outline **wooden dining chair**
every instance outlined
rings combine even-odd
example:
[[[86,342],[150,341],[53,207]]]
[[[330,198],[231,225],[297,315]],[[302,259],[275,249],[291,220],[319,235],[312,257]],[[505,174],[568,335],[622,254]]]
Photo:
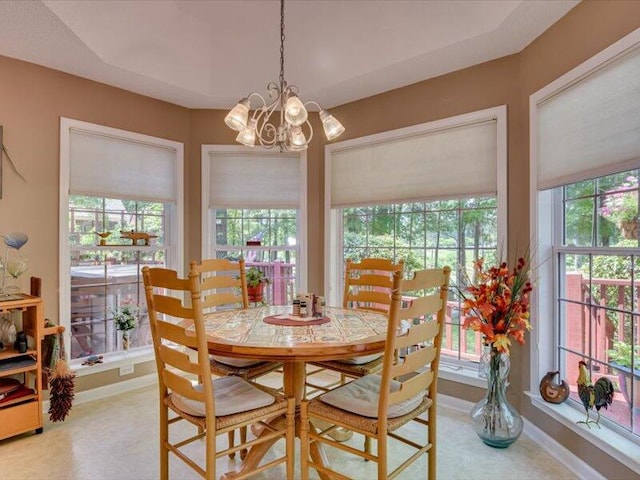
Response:
[[[190,269],[198,273],[202,295],[202,306],[204,314],[223,309],[245,309],[249,308],[246,277],[245,261],[241,258],[237,263],[226,259],[206,259],[199,263],[195,261],[190,262]],[[211,370],[213,374],[221,376],[235,375],[252,381],[283,366],[281,362],[270,362],[254,359],[243,359],[217,355],[210,356]],[[234,447],[234,434],[232,430],[229,434],[229,446]],[[240,432],[241,442],[246,441],[246,429],[242,428]],[[241,459],[245,457],[247,451],[243,450],[240,453]],[[234,453],[230,453],[230,457],[234,458]]]
[[[233,452],[280,437],[286,440],[286,455],[253,469],[250,473],[233,478],[244,478],[285,462],[287,479],[293,479],[294,431],[295,402],[293,398],[287,399],[275,391],[259,386],[240,377],[234,376],[212,379],[206,337],[204,329],[199,276],[198,271],[192,270],[187,279],[179,278],[176,271],[162,268],[151,268],[144,266],[142,271],[158,376],[160,411],[160,479],[169,478],[169,452],[175,455],[207,480],[216,478],[216,459]],[[253,424],[260,424],[266,430],[258,439],[219,451],[216,446],[216,436]],[[169,433],[169,427],[182,419],[198,428],[193,436],[179,440]],[[205,465],[194,461],[182,447],[204,438]],[[186,307],[182,300],[183,296],[190,297],[191,305]],[[169,409],[177,416],[169,419]],[[280,416],[285,416],[286,421],[280,420]]]
[[[391,301],[393,282],[393,275],[398,271],[402,276],[404,269],[404,260],[399,260],[397,264],[386,258],[366,258],[357,263],[347,259],[345,270],[344,284],[343,307],[375,311],[388,315]],[[340,373],[339,381],[326,385],[321,385],[312,381],[307,381],[307,386],[311,388],[310,392],[316,390],[327,391],[337,385],[344,384],[347,378],[357,378],[381,371],[383,362],[382,354],[373,354],[345,359],[315,362],[310,362],[316,369],[308,372],[308,378],[326,369]]]
[[[207,313],[223,309],[240,308],[249,308],[244,258],[236,262],[225,259],[207,259],[199,263],[193,260],[190,264],[191,269],[199,273],[201,285],[203,311]],[[221,375],[238,375],[244,378],[253,379],[266,374],[282,366],[281,362],[267,362],[255,359],[243,359],[214,355],[211,360],[211,367],[214,374]]]
[[[403,280],[399,272],[394,273],[392,298],[382,372],[357,379],[311,400],[303,400],[301,407],[301,474],[303,480],[309,478],[309,467],[330,476],[336,472],[314,462],[309,457],[310,443],[318,442],[377,462],[378,479],[393,478],[424,453],[428,455],[428,480],[436,480],[436,405],[437,381],[450,272],[450,267],[416,272],[411,280]],[[344,445],[332,439],[329,434],[337,428],[345,428],[377,441],[377,454]],[[401,459],[394,461],[400,465],[388,473],[388,441],[389,437],[417,449],[404,463]],[[426,433],[426,442],[414,438],[412,433],[396,431],[411,421],[423,426]],[[407,308],[402,307],[401,300],[403,291],[421,292]],[[311,425],[315,419],[329,423],[329,427],[317,433]],[[406,332],[398,334],[402,319],[412,325]]]

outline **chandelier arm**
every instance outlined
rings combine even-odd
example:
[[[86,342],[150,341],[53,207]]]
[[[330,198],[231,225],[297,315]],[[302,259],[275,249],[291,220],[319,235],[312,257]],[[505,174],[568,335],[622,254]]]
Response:
[[[319,110],[323,110],[323,109],[316,101],[310,100],[308,101],[303,103],[303,104],[305,107],[305,108],[310,104],[314,104]]]
[[[266,102],[264,97],[258,93],[256,92],[251,92],[246,98],[249,102],[250,104],[250,99],[254,96],[255,96],[259,97],[262,102],[263,106],[266,105]]]
[[[258,140],[261,145],[266,148],[271,148],[278,144],[278,139],[277,130],[275,126],[271,123],[267,123],[262,126],[259,136],[257,135]]]
[[[308,126],[309,130],[309,135],[307,139],[306,140],[306,145],[308,145],[311,141],[313,137],[313,133],[314,133],[313,129],[309,121],[307,119],[305,122],[306,126]]]
[[[278,105],[279,98],[274,100],[271,104],[264,106],[257,110],[254,116],[256,120],[257,129],[256,130],[256,134],[261,145],[272,147],[278,142],[278,130],[270,121],[271,117]]]

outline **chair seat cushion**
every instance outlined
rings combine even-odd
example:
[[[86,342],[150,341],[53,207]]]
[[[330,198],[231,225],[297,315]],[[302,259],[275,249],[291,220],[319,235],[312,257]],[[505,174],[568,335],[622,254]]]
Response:
[[[328,392],[318,397],[321,401],[337,408],[366,417],[375,418],[378,416],[378,401],[380,393],[380,385],[381,377],[378,375],[367,375]],[[417,408],[421,403],[426,394],[426,391],[420,393],[413,397],[400,403],[388,405],[388,418],[395,418],[406,414]],[[391,392],[399,391],[400,386],[400,382],[393,380],[391,382]]]
[[[216,361],[223,364],[235,367],[242,368],[248,367],[260,364],[265,362],[262,360],[250,359],[236,358],[224,356],[214,355],[211,357]]]
[[[355,357],[345,359],[335,360],[338,362],[346,364],[358,365],[362,365],[370,362],[382,357],[382,353],[373,354]]]
[[[373,361],[378,359],[378,358],[382,357],[383,353],[375,353],[377,354],[372,354],[361,356],[344,359],[336,360],[338,362],[346,364],[357,365],[362,365]],[[405,334],[411,328],[411,324],[408,320],[402,319],[398,329],[398,336]]]
[[[268,393],[256,387],[249,382],[239,377],[231,376],[212,379],[214,391],[215,403],[215,412],[216,416],[224,416],[251,410],[271,405],[275,402],[275,398]],[[194,416],[202,417],[206,415],[204,403],[196,400],[190,399],[176,393],[172,393],[172,399],[176,407],[188,414]],[[194,386],[194,390],[198,391],[202,391],[203,387],[200,383],[199,385]]]

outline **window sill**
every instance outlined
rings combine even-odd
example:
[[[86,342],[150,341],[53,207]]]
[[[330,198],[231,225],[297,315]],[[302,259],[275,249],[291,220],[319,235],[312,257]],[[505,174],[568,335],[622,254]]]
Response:
[[[456,363],[448,362],[442,358],[439,368],[439,378],[446,380],[481,388],[487,388],[487,380],[478,376],[478,370],[477,366],[471,367],[467,365],[463,365]]]
[[[584,419],[585,415],[574,408],[565,404],[551,404],[543,400],[538,393],[525,392],[530,399],[533,406],[571,430],[629,468],[640,474],[640,450],[637,443],[621,434],[618,433],[604,425],[599,429],[588,429],[576,422]]]
[[[138,348],[126,352],[116,352],[103,355],[102,363],[98,363],[91,365],[82,365],[83,359],[71,360],[70,365],[71,369],[75,372],[76,376],[80,377],[117,369],[124,366],[129,366],[154,360],[154,354],[153,349],[150,345],[149,347]]]

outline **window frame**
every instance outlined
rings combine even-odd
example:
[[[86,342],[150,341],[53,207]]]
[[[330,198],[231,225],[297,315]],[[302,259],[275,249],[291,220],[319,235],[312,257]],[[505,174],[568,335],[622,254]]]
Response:
[[[215,226],[211,221],[209,202],[210,200],[209,184],[211,171],[210,166],[210,154],[241,153],[258,157],[269,150],[259,147],[252,148],[239,145],[208,145],[203,144],[201,148],[201,259],[213,258],[215,252],[210,248],[209,241],[215,231]],[[299,195],[297,229],[298,235],[296,242],[296,291],[306,291],[308,282],[307,217],[307,155],[306,151],[297,152],[299,159]],[[269,247],[259,247],[265,249]]]
[[[175,204],[167,206],[165,220],[170,225],[169,234],[166,238],[166,265],[182,273],[184,266],[184,145],[179,142],[68,118],[60,117],[60,160],[59,213],[59,313],[60,322],[70,333],[70,303],[71,287],[70,270],[69,219],[70,159],[70,138],[71,130],[78,130],[90,133],[172,149],[174,153],[174,177],[176,197]],[[126,360],[126,364],[139,363],[152,359],[152,345],[140,348],[136,355],[129,355]],[[104,354],[105,363],[122,363],[125,354],[120,351]],[[70,352],[71,333],[64,336],[66,352]],[[72,361],[71,365],[75,368],[80,367],[80,361]],[[92,374],[105,369],[91,369]]]

